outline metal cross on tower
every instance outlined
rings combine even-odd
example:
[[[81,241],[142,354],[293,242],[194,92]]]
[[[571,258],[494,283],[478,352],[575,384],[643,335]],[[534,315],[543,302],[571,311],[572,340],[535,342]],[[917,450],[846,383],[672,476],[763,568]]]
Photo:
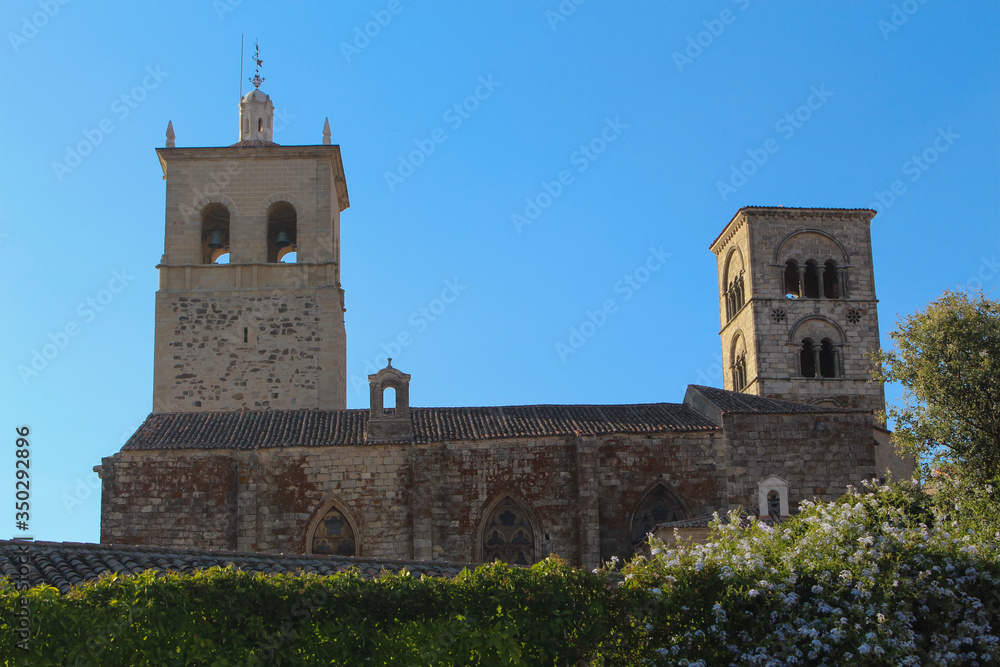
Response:
[[[256,63],[256,70],[255,75],[248,80],[254,84],[255,88],[259,89],[260,85],[266,80],[260,76],[260,68],[263,63],[259,56],[259,44],[255,39],[255,54],[254,59]]]

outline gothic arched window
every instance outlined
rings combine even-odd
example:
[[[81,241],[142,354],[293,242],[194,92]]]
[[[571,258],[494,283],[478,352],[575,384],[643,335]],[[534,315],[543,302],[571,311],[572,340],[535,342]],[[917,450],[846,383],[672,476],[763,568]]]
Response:
[[[336,505],[332,505],[321,516],[309,538],[309,553],[325,555],[350,556],[358,555],[354,530],[345,513]]]
[[[660,485],[650,492],[641,503],[633,516],[630,535],[633,545],[643,541],[656,525],[663,523],[682,520],[687,518],[683,505],[677,497],[664,486]]]
[[[482,562],[498,560],[511,565],[530,565],[536,562],[535,537],[532,520],[529,512],[510,496],[506,496],[492,508],[484,523],[482,546]]]

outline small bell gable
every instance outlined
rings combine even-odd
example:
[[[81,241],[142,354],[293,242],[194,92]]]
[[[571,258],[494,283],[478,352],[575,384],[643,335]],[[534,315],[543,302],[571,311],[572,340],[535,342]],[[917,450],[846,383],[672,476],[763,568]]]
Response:
[[[409,384],[411,376],[392,367],[390,358],[386,367],[377,373],[368,376],[370,387],[370,412],[367,429],[366,439],[370,441],[412,441],[413,432],[409,406]]]

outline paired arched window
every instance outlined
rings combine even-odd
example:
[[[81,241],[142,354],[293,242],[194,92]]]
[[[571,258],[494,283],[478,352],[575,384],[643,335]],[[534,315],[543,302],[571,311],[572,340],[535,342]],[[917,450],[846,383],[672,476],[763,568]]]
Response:
[[[801,264],[794,259],[790,259],[785,264],[783,275],[783,292],[787,298],[840,298],[842,294],[842,284],[845,276],[838,266],[835,260],[830,259],[821,264],[814,260],[810,259]]]
[[[531,565],[537,561],[535,529],[533,517],[526,508],[510,496],[505,496],[492,507],[485,519],[483,527],[481,550],[483,563],[498,560],[511,565]]]
[[[287,202],[279,201],[271,205],[267,213],[266,246],[266,262],[297,263],[297,214],[295,208]],[[220,203],[210,203],[201,211],[201,262],[205,264],[227,263],[230,250],[230,225],[231,215],[228,207]]]
[[[742,335],[738,334],[733,340],[730,363],[730,372],[733,391],[741,391],[747,386],[748,382],[746,345]]]
[[[727,259],[724,274],[725,291],[724,296],[726,315],[726,320],[732,319],[743,306],[745,302],[744,264],[738,249],[734,249]]]
[[[804,338],[800,350],[800,373],[803,377],[810,378],[820,377],[825,378],[834,378],[839,376],[839,356],[837,346],[828,338],[824,338],[818,344],[810,338]]]

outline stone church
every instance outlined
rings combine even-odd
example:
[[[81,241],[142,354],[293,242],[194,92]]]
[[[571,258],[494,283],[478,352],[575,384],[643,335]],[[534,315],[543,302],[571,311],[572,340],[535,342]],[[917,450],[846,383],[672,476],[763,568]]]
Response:
[[[95,467],[102,479],[101,543],[276,553],[329,554],[423,561],[532,563],[554,552],[585,568],[631,552],[656,525],[694,526],[713,513],[740,507],[765,515],[788,515],[802,499],[834,499],[852,485],[892,470],[900,477],[911,467],[894,457],[888,434],[872,415],[885,406],[882,386],[868,382],[868,352],[880,345],[870,237],[871,210],[748,207],[738,210],[710,247],[716,256],[725,389],[690,385],[681,404],[410,407],[410,376],[390,364],[370,377],[370,409],[346,409],[345,293],[340,280],[340,214],[350,205],[339,145],[331,145],[328,122],[320,146],[281,146],[273,142],[273,103],[255,88],[239,104],[239,142],[226,147],[178,148],[170,125],[165,148],[156,149],[166,182],[165,243],[155,310],[154,411],[119,451]]]

